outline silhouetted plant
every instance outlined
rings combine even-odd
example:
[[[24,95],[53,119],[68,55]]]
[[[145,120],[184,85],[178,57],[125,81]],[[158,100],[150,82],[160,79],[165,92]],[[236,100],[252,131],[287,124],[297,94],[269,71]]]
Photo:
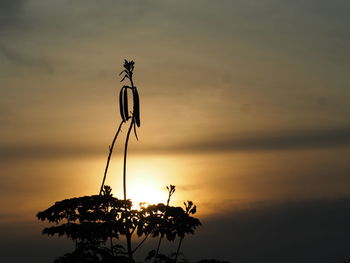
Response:
[[[171,186],[166,186],[166,188],[168,191],[168,195],[167,204],[165,205],[169,206],[171,197],[174,193],[176,189],[177,188],[173,185],[169,185]],[[164,235],[164,233],[159,234],[161,235],[158,242],[157,248],[155,252],[154,259],[154,263],[158,262],[157,261],[159,251],[162,239],[163,239]]]
[[[113,197],[110,186],[105,186],[101,195],[96,195],[73,198],[57,202],[52,206],[45,210],[37,214],[38,219],[52,223],[56,223],[56,226],[48,227],[43,230],[43,234],[51,236],[57,235],[61,236],[65,235],[75,241],[76,245],[76,249],[73,253],[67,254],[57,262],[69,262],[69,260],[76,258],[92,258],[97,262],[103,262],[108,258],[125,257],[125,254],[115,252],[116,247],[111,243],[109,249],[106,245],[107,239],[119,239],[119,236],[126,236],[129,232],[131,237],[134,233],[140,237],[144,236],[144,238],[136,248],[127,253],[130,262],[133,255],[143,243],[146,238],[150,236],[155,237],[164,236],[170,241],[174,241],[177,236],[182,240],[185,235],[193,232],[200,223],[198,219],[192,217],[188,212],[179,207],[174,207],[162,204],[143,206],[137,210],[132,210],[132,202],[129,200],[121,200]]]
[[[101,195],[96,195],[73,198],[57,202],[49,208],[37,214],[38,219],[43,221],[46,220],[52,223],[56,223],[56,226],[48,227],[43,230],[43,234],[51,236],[57,235],[61,236],[65,235],[75,241],[76,245],[76,250],[72,253],[67,254],[63,257],[59,258],[57,262],[70,262],[70,260],[79,260],[71,262],[85,262],[89,258],[94,259],[94,262],[103,262],[107,258],[123,256],[119,245],[114,247],[112,243],[109,249],[105,245],[108,238],[119,238],[119,235],[124,235],[125,231],[126,211],[131,211],[132,204],[130,200],[120,200],[112,196],[110,186],[105,186]]]
[[[109,147],[109,152],[101,186],[98,195],[85,196],[62,200],[45,210],[37,214],[37,218],[42,221],[46,220],[57,225],[43,229],[43,234],[50,236],[66,236],[74,241],[76,246],[74,251],[56,259],[55,263],[80,262],[134,262],[133,255],[149,237],[159,237],[158,247],[154,254],[156,260],[163,257],[158,255],[161,241],[164,237],[169,241],[173,241],[178,237],[180,241],[174,256],[176,263],[183,238],[188,234],[193,234],[197,226],[201,225],[200,221],[192,216],[196,211],[196,207],[190,200],[185,205],[185,210],[180,207],[169,206],[171,197],[175,191],[175,185],[167,186],[168,196],[166,205],[161,203],[147,206],[143,205],[138,209],[132,209],[132,201],[126,198],[126,166],[128,143],[131,131],[133,129],[137,140],[136,126],[140,128],[140,118],[139,95],[133,81],[134,62],[125,60],[124,69],[120,74],[124,74],[121,81],[129,78],[130,86],[122,86],[119,95],[120,113],[122,120],[113,139],[112,143]],[[109,165],[114,146],[123,124],[130,121],[124,145],[123,180],[123,200],[113,197],[111,187],[105,185]],[[118,244],[113,244],[120,236],[124,236],[126,240],[126,251]],[[133,234],[141,238],[139,243],[133,250],[131,244]],[[133,101],[133,110],[129,112],[128,92],[132,93]]]
[[[127,200],[126,189],[126,170],[127,152],[129,139],[131,131],[134,127],[135,136],[138,140],[135,123],[140,128],[140,112],[139,97],[137,89],[134,85],[133,80],[134,61],[130,61],[124,60],[124,69],[119,75],[124,74],[122,78],[121,82],[125,80],[125,79],[129,79],[131,87],[124,85],[121,89],[119,95],[119,102],[120,114],[123,122],[127,122],[130,118],[131,120],[130,125],[127,133],[125,142],[124,151],[123,174],[123,186],[124,200]],[[127,248],[128,254],[130,259],[132,259],[131,236],[133,235],[127,229],[126,231]],[[131,116],[129,115],[128,100],[128,93],[129,89],[132,93],[133,101],[133,111],[131,112]]]
[[[137,127],[140,127],[140,108],[139,95],[137,89],[134,85],[133,79],[134,61],[130,61],[124,60],[124,69],[119,75],[125,74],[122,78],[121,82],[128,78],[131,86],[124,85],[120,90],[119,95],[119,107],[121,119],[122,119],[120,123],[116,133],[109,148],[109,153],[103,179],[100,190],[100,194],[101,194],[106,178],[108,170],[110,159],[114,149],[114,145],[124,123],[126,123],[131,118],[131,122],[128,130],[127,135],[125,142],[124,152],[123,173],[123,186],[124,200],[126,200],[126,164],[128,143],[130,134],[132,128],[134,128],[134,133],[137,140],[138,138],[135,124],[136,122]],[[128,91],[130,90],[132,92],[133,102],[133,111],[129,115]]]
[[[179,253],[182,242],[186,234],[190,233],[193,234],[193,230],[192,226],[194,223],[195,220],[197,220],[189,215],[197,213],[196,212],[196,207],[191,200],[184,203],[186,210],[185,208],[185,213],[186,217],[183,217],[176,221],[176,225],[175,226],[177,234],[180,238],[180,239],[176,253],[174,262],[176,263],[177,262],[177,258]]]
[[[134,86],[133,79],[134,61],[128,62],[126,59],[124,62],[124,69],[119,75],[125,74],[124,75],[121,81],[124,81],[126,78],[129,79],[131,87],[125,85],[121,88],[119,96],[120,112],[121,117],[124,123],[131,119],[131,122],[127,134],[125,142],[124,152],[123,175],[123,184],[124,200],[126,200],[126,164],[128,143],[131,130],[134,129],[135,136],[138,140],[135,123],[140,128],[140,114],[139,95],[136,86]],[[131,112],[131,116],[129,115],[128,100],[128,91],[131,90],[133,99],[133,111]]]

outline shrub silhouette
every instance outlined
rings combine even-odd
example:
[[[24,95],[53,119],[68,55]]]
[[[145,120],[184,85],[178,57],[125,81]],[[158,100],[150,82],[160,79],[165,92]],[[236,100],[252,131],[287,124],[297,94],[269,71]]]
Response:
[[[70,260],[77,258],[87,258],[92,259],[96,262],[105,262],[107,258],[115,259],[115,257],[122,258],[126,258],[119,245],[113,245],[113,239],[117,239],[121,236],[126,236],[128,232],[132,234],[134,233],[139,237],[143,236],[147,238],[149,236],[156,237],[161,234],[166,237],[169,241],[173,241],[177,237],[183,238],[185,234],[193,233],[195,228],[200,225],[199,220],[190,216],[187,212],[180,207],[173,207],[162,204],[144,206],[137,210],[132,210],[132,202],[129,200],[121,200],[113,197],[110,186],[105,186],[101,195],[95,195],[72,198],[57,202],[48,209],[37,214],[38,219],[56,223],[56,226],[48,227],[43,230],[43,234],[50,235],[66,236],[76,242],[76,249],[73,253],[67,254],[63,257],[59,258],[57,262],[70,262]],[[132,256],[140,246],[139,246],[127,253],[129,261],[132,260]],[[106,244],[109,238],[111,242],[109,248]],[[74,261],[77,262],[86,262],[84,261]]]
[[[154,263],[157,262],[158,256],[158,255],[160,248],[162,240],[164,237],[164,233],[161,232],[160,235],[159,241],[157,247],[153,256],[154,256]],[[165,205],[169,206],[171,197],[174,194],[175,190],[175,186],[173,185],[169,185],[171,186],[166,186],[166,187],[168,191],[168,195],[167,204]],[[153,250],[150,252],[151,253]]]
[[[181,244],[186,235],[193,234],[196,228],[201,225],[200,221],[191,215],[196,214],[196,207],[191,200],[184,203],[185,209],[169,205],[171,197],[175,191],[175,186],[171,185],[168,188],[168,199],[166,204],[141,205],[140,209],[133,209],[131,200],[126,197],[126,168],[128,143],[132,129],[137,140],[136,127],[140,127],[140,112],[139,97],[137,89],[134,85],[133,78],[134,62],[125,60],[124,69],[120,74],[124,74],[121,81],[129,78],[130,86],[122,86],[119,95],[119,106],[121,121],[110,146],[102,182],[98,195],[76,197],[59,201],[47,209],[37,214],[38,220],[47,221],[56,225],[44,229],[43,234],[50,236],[65,236],[74,241],[76,245],[75,250],[56,259],[54,263],[83,262],[134,262],[133,256],[149,237],[159,239],[157,250],[153,250],[149,255],[154,257],[154,261],[165,262],[166,257],[172,261],[176,262],[180,253]],[[123,180],[123,199],[119,199],[113,196],[111,187],[105,185],[109,165],[115,143],[123,125],[130,122],[124,145]],[[174,259],[158,254],[163,237],[170,241],[179,240]],[[136,247],[132,248],[132,236],[137,236],[142,239]],[[126,240],[126,252],[121,245],[116,243],[122,235]],[[132,94],[133,101],[132,112],[129,111],[128,93]]]

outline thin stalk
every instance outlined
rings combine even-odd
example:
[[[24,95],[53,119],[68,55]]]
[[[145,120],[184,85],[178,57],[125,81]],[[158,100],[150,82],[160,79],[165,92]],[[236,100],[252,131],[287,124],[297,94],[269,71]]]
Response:
[[[156,253],[154,259],[154,263],[156,263],[158,254],[160,249],[161,242],[163,238],[163,235],[161,235],[158,243]],[[167,187],[167,188],[169,192],[167,201],[167,205],[166,205],[168,208],[170,201],[171,197],[174,192],[175,191],[175,187],[174,190],[174,191],[170,190],[171,188],[172,190],[172,186],[170,184],[170,188]]]
[[[132,118],[131,123],[128,130],[125,143],[124,152],[124,156],[123,173],[123,184],[124,200],[127,200],[126,195],[126,169],[127,153],[128,143],[131,131],[134,124],[134,118]]]
[[[128,143],[131,131],[135,121],[134,116],[134,111],[132,114],[131,121],[126,138],[124,150],[124,156],[123,173],[123,184],[124,200],[126,200],[126,167],[127,151]],[[134,89],[133,78],[132,79],[133,73],[134,72],[130,71],[128,73],[128,77],[130,81],[131,87],[133,89]]]
[[[135,253],[138,248],[145,242],[149,235],[148,233],[144,238],[137,246],[132,252],[133,253]]]
[[[162,235],[159,239],[159,241],[157,247],[156,253],[154,259],[154,263],[156,263],[158,254],[159,253],[161,242],[163,237]]]
[[[181,237],[179,243],[175,257],[174,262],[175,263],[177,262],[177,260],[180,249],[183,239],[183,237]]]
[[[126,170],[127,152],[128,144],[131,131],[135,122],[134,113],[134,111],[132,114],[131,121],[127,134],[125,142],[124,151],[123,175],[123,185],[124,201],[128,200],[127,199],[126,190]],[[134,262],[133,257],[132,258],[133,253],[131,245],[131,240],[133,232],[131,232],[129,228],[125,227],[126,232],[125,237],[126,235],[127,247],[129,261],[130,263]],[[134,89],[134,87],[132,77],[133,65],[130,69],[130,66],[123,66],[127,69],[124,71],[129,79],[131,84],[131,88]],[[125,213],[127,210],[127,208],[125,204]],[[127,64],[128,63],[125,59],[125,63]],[[122,80],[124,80],[125,76],[124,77]]]
[[[123,174],[123,186],[124,198],[125,202],[127,200],[126,193],[126,169],[127,153],[128,143],[131,131],[134,124],[134,118],[132,118],[127,134],[125,144],[124,151],[124,155]],[[127,247],[129,262],[133,262],[132,252],[131,241],[132,234],[130,233],[129,229],[126,229],[126,235]]]
[[[134,262],[132,255],[131,239],[131,235],[128,229],[127,230],[126,234],[127,244],[128,255],[129,261],[130,263]]]
[[[122,121],[119,126],[117,131],[112,142],[111,146],[109,148],[109,154],[107,160],[106,166],[105,168],[104,175],[100,190],[99,195],[101,195],[106,178],[109,166],[110,161],[113,151],[114,145],[119,134],[121,130],[122,125],[124,122]]]

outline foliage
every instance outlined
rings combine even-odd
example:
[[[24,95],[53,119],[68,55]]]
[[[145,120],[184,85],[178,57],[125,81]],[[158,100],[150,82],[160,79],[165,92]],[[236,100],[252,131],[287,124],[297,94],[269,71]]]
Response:
[[[36,215],[38,219],[44,221],[46,220],[57,225],[43,229],[43,234],[50,236],[56,235],[61,236],[65,235],[76,242],[76,249],[73,253],[67,254],[63,257],[59,258],[57,262],[70,262],[65,260],[75,258],[77,259],[94,258],[95,262],[109,258],[119,257],[126,254],[114,252],[115,248],[120,248],[120,246],[112,246],[108,248],[106,244],[108,239],[119,239],[120,236],[129,233],[134,233],[138,236],[151,237],[165,236],[170,241],[174,241],[176,237],[182,238],[188,234],[193,234],[195,229],[201,224],[199,220],[191,216],[188,212],[188,206],[185,210],[180,207],[168,206],[161,203],[155,205],[143,206],[137,210],[132,209],[132,202],[129,200],[123,200],[113,197],[110,186],[105,186],[102,195],[95,195],[72,198],[57,202],[52,206]]]

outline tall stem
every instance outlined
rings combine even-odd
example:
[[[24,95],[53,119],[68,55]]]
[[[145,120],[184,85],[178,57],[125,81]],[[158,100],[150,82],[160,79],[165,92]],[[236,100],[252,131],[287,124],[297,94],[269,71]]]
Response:
[[[127,229],[126,236],[127,241],[127,245],[128,255],[129,263],[133,263],[134,262],[132,254],[133,254],[131,244],[131,232],[130,234],[129,229]]]
[[[156,263],[158,254],[160,249],[161,242],[163,238],[163,235],[161,235],[159,239],[159,241],[157,247],[156,253],[154,259],[154,263]],[[175,192],[171,192],[171,190],[169,190],[169,196],[168,194],[167,205],[166,205],[168,208],[170,201],[170,199],[172,195]]]
[[[127,153],[128,143],[131,131],[134,124],[134,118],[132,118],[127,134],[125,144],[124,151],[124,155],[123,174],[123,184],[124,200],[127,200],[126,193],[126,167]],[[128,254],[129,262],[133,262],[132,251],[131,242],[131,238],[132,234],[131,234],[129,229],[126,229],[126,237]]]
[[[177,262],[177,260],[180,249],[183,239],[183,237],[181,237],[179,243],[175,257],[174,262],[175,263]]]
[[[123,175],[123,185],[124,201],[128,200],[127,199],[126,190],[126,168],[127,152],[129,137],[135,121],[134,117],[134,113],[132,113],[131,121],[127,134],[125,142],[124,151]],[[126,226],[126,233],[125,235],[126,237],[128,254],[129,262],[130,263],[134,262],[132,255],[133,253],[131,245],[131,240],[133,232],[131,232],[129,227]],[[134,89],[134,87],[132,78],[132,74],[133,66],[131,70],[127,68],[126,69],[126,73],[131,83],[131,88]],[[125,204],[125,212],[127,212],[127,208]]]
[[[124,156],[123,173],[123,186],[124,200],[126,200],[126,167],[127,153],[128,143],[131,131],[134,124],[134,118],[132,118],[127,134],[125,143],[124,152]]]
[[[124,123],[122,120],[115,135],[111,145],[110,144],[109,150],[109,154],[107,160],[106,166],[105,168],[104,175],[100,190],[99,194],[100,196],[103,190],[103,187],[105,183],[106,178],[109,166],[110,161],[113,151],[114,145],[119,134],[121,130],[122,124]]]
[[[133,253],[135,253],[138,248],[145,242],[149,235],[148,233],[144,238],[137,246],[132,252]]]
[[[161,236],[159,239],[159,241],[157,247],[156,253],[154,259],[154,263],[156,263],[158,254],[159,252],[160,247],[161,243],[163,237]]]

